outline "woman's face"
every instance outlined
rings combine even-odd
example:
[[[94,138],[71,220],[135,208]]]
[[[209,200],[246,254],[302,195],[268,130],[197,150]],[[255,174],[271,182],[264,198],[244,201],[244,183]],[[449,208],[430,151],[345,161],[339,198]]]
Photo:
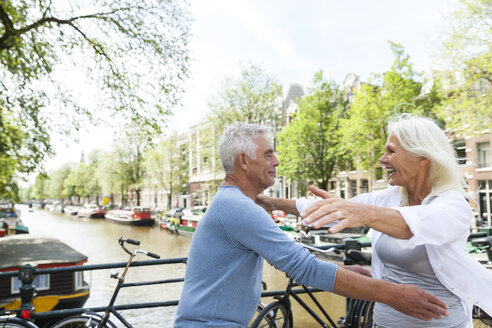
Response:
[[[419,173],[421,166],[420,164],[422,159],[421,157],[413,155],[401,147],[395,135],[391,134],[388,137],[385,147],[385,151],[380,160],[380,162],[389,173],[389,184],[392,185],[403,186],[407,187],[411,183],[416,181],[416,178]]]

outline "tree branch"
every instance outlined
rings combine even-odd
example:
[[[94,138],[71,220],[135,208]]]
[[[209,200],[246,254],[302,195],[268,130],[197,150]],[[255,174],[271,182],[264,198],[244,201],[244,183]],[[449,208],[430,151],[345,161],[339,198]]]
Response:
[[[42,18],[27,26],[17,29],[14,28],[13,23],[4,10],[2,6],[0,6],[0,19],[5,27],[6,30],[4,34],[0,39],[0,50],[9,48],[13,46],[14,42],[8,42],[10,38],[26,33],[43,25],[52,22],[61,25],[68,25],[75,29],[80,34],[91,44],[96,52],[97,53],[109,59],[102,49],[96,47],[85,34],[77,27],[72,23],[78,20],[90,18],[98,19],[113,15],[125,11],[130,11],[135,9],[140,10],[145,8],[139,6],[118,8],[110,11],[78,16],[67,19],[60,19],[52,16],[48,17],[45,16],[51,6],[51,1],[44,13]]]
[[[5,32],[0,38],[0,50],[5,49],[13,45],[13,43],[8,40],[13,36],[13,33],[15,33],[15,29],[13,25],[13,23],[7,14],[2,6],[0,4],[0,20],[3,24],[5,28]],[[12,43],[12,45],[9,45],[9,43]]]

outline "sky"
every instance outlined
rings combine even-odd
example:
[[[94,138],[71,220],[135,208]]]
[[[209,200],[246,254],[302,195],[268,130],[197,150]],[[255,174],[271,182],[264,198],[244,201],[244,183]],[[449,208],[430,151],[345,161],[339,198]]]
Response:
[[[208,111],[207,102],[219,88],[221,81],[226,77],[237,77],[243,68],[251,64],[258,65],[285,87],[292,83],[298,83],[307,87],[317,71],[323,70],[324,76],[341,84],[347,74],[355,73],[365,82],[372,73],[383,73],[390,68],[394,59],[388,40],[403,45],[416,71],[428,71],[435,66],[435,53],[449,24],[446,18],[451,10],[456,7],[458,0],[303,0],[189,0],[192,18],[190,49],[191,53],[190,78],[187,84],[187,90],[182,99],[183,106],[170,118],[168,131],[174,130],[185,132],[189,126],[200,122]],[[53,140],[57,156],[46,164],[47,169],[55,169],[70,161],[79,161],[82,150],[86,155],[95,149],[108,149],[112,142],[111,132],[102,127],[79,132],[79,142],[63,140]]]

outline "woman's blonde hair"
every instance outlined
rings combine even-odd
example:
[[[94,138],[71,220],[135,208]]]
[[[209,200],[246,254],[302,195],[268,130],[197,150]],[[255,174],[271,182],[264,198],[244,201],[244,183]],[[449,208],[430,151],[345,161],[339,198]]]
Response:
[[[431,119],[417,116],[412,114],[405,113],[394,116],[388,123],[388,134],[393,134],[398,140],[401,146],[412,155],[424,157],[430,160],[430,177],[432,185],[432,190],[430,195],[438,195],[450,190],[455,190],[461,192],[468,198],[471,196],[466,192],[466,186],[464,178],[458,165],[456,153],[443,130]],[[404,197],[403,202],[408,202],[407,192],[401,188]]]

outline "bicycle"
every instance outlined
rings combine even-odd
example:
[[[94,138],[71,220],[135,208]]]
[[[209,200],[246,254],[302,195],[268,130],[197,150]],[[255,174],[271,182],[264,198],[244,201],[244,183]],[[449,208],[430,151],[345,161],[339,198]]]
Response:
[[[143,250],[135,250],[131,251],[126,248],[124,244],[127,243],[134,245],[140,245],[140,241],[130,239],[120,238],[119,243],[123,250],[130,255],[128,262],[121,276],[119,278],[117,273],[112,273],[110,278],[118,279],[118,282],[108,305],[103,315],[92,312],[88,312],[73,316],[68,317],[63,319],[51,326],[51,328],[80,328],[85,327],[96,328],[116,328],[116,326],[109,318],[112,313],[125,327],[132,328],[132,325],[121,315],[117,312],[114,306],[117,296],[121,288],[133,286],[139,286],[160,283],[159,281],[154,281],[126,284],[124,283],[125,277],[134,258],[138,254],[143,254],[153,258],[160,259],[159,255]]]
[[[7,315],[7,317],[0,317],[0,328],[39,328],[39,327],[30,321],[27,320],[27,319],[9,316],[17,313],[10,311],[5,311],[7,312],[2,312],[0,315],[5,316]]]
[[[312,294],[312,291],[320,291],[316,289],[309,289],[304,286],[300,286],[310,297],[329,322],[330,326],[325,322],[303,301],[296,294],[292,288],[298,286],[291,277],[283,295],[274,297],[278,300],[266,305],[260,304],[258,310],[259,313],[250,328],[263,327],[273,327],[292,328],[293,324],[290,295],[323,327],[344,328],[355,328],[372,327],[372,314],[375,302],[370,301],[366,301],[354,299],[347,299],[346,310],[346,316],[341,318],[335,323]],[[370,246],[370,244],[364,243],[359,243],[354,240],[347,240],[344,245],[334,245],[327,249],[318,248],[303,244],[304,247],[312,251],[323,253],[327,253],[332,251],[336,251],[341,248],[345,248],[345,264],[370,264],[371,260],[371,253],[361,252],[361,246]],[[479,307],[473,306],[472,318],[480,320],[479,326],[475,322],[475,327],[492,327],[492,318]],[[489,262],[492,257],[492,236],[471,240],[473,246],[480,247],[488,253]]]
[[[347,299],[346,308],[346,316],[339,318],[337,322],[334,321],[313,294],[313,293],[321,290],[297,284],[290,276],[288,282],[286,289],[283,294],[279,296],[275,296],[276,301],[265,305],[260,303],[258,309],[258,314],[250,328],[267,327],[293,328],[293,317],[291,309],[291,302],[290,297],[294,298],[322,327],[343,328],[367,328],[372,327],[372,313],[375,302],[353,299]],[[309,250],[322,253],[337,252],[340,248],[345,248],[345,264],[351,264],[357,263],[366,264],[370,263],[370,257],[364,252],[360,252],[361,246],[370,246],[370,244],[362,243],[352,240],[348,240],[343,244],[330,246],[328,249],[319,248],[303,244],[300,244]],[[296,294],[301,293],[307,293],[310,298],[314,303],[325,318],[325,321]]]
[[[26,267],[19,268],[18,277],[23,284],[19,289],[20,294],[23,304],[20,309],[4,311],[0,312],[0,328],[39,328],[33,322],[29,321],[34,311],[34,307],[32,303],[32,297],[35,291],[35,287],[32,283],[33,279],[33,274],[31,269]]]
[[[471,245],[475,247],[479,248],[487,253],[488,263],[492,263],[492,236],[486,236],[488,237],[479,238],[471,240]],[[472,315],[474,319],[480,320],[483,325],[482,327],[492,327],[492,316],[483,311],[482,309],[474,305]]]

